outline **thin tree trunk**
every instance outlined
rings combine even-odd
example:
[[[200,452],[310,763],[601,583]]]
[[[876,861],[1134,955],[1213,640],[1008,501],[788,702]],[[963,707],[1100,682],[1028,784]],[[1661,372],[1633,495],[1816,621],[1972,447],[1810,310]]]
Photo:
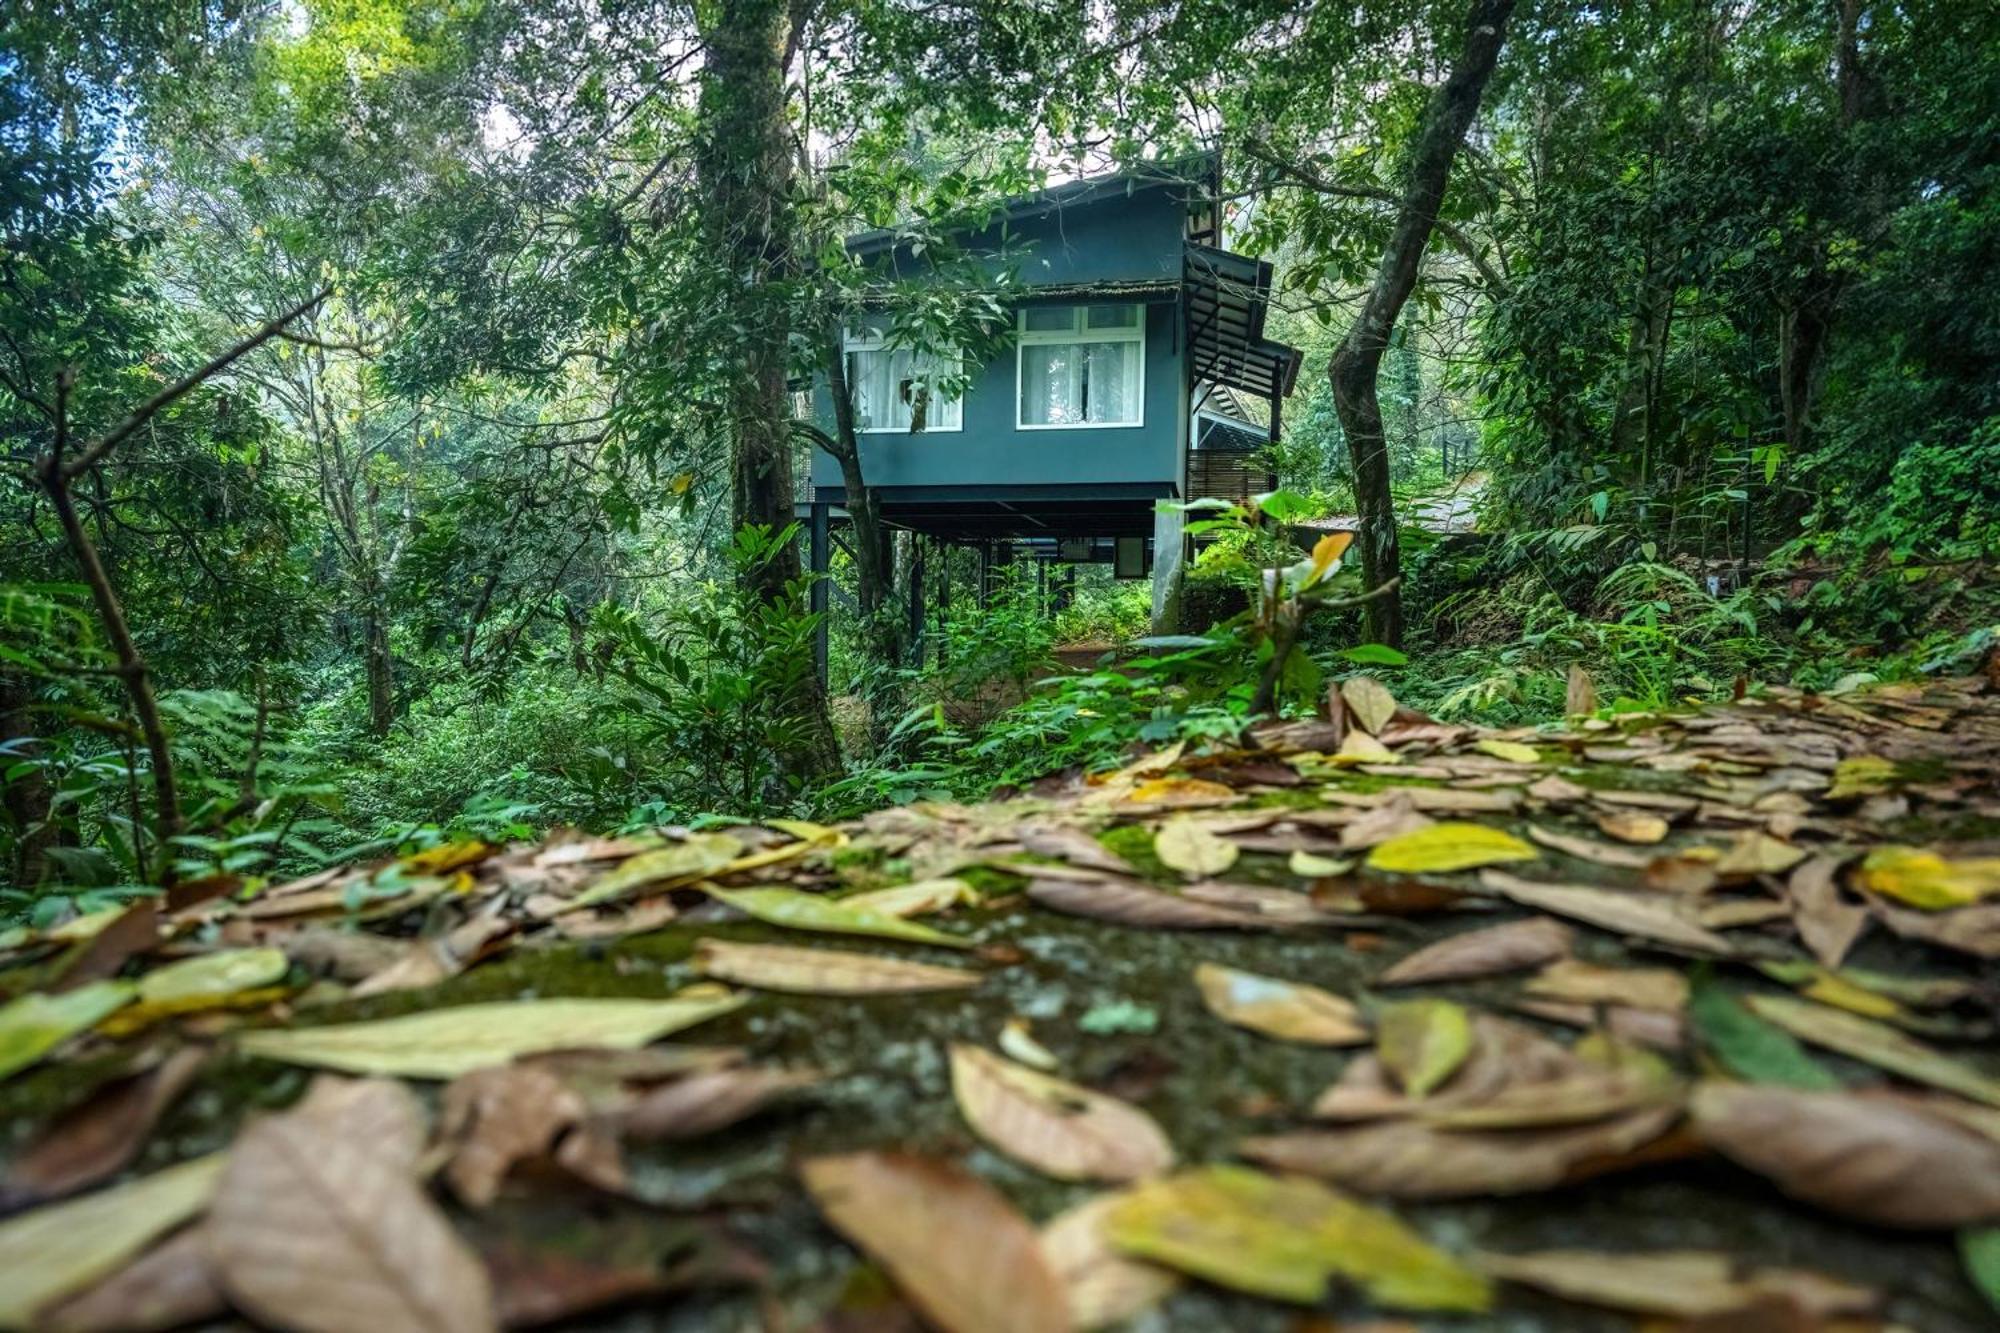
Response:
[[[1382,587],[1400,576],[1400,559],[1387,447],[1378,392],[1379,367],[1397,318],[1412,291],[1446,191],[1453,160],[1476,113],[1499,53],[1514,0],[1473,0],[1464,46],[1446,83],[1431,96],[1410,162],[1408,182],[1398,203],[1396,220],[1372,287],[1355,322],[1332,357],[1328,369],[1336,410],[1346,437],[1354,470],[1364,579],[1371,588]],[[1392,590],[1367,602],[1367,630],[1373,640],[1396,647],[1403,638],[1401,596]]]
[[[364,668],[368,694],[369,724],[371,734],[379,738],[387,735],[394,721],[394,675],[385,620],[375,599],[372,595],[363,616],[363,642]]]
[[[10,881],[19,888],[33,889],[42,879],[46,849],[55,843],[56,825],[50,820],[52,791],[44,772],[37,766],[22,773],[18,778],[0,785],[0,794],[9,823],[16,831],[13,864],[10,868]],[[37,733],[32,717],[33,687],[29,677],[16,673],[0,673],[0,745],[6,745],[9,763],[33,757],[39,745],[28,748]]]

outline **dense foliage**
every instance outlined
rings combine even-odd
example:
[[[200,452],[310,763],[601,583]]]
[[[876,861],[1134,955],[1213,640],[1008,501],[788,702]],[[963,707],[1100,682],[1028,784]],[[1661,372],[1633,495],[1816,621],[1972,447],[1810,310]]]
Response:
[[[565,823],[610,830],[703,815],[833,814],[1111,763],[1133,742],[1237,735],[1258,711],[1312,709],[1327,676],[1366,662],[1412,704],[1504,722],[1560,714],[1571,664],[1596,673],[1605,705],[1648,709],[1748,682],[1963,670],[1992,652],[2000,594],[2000,10],[1948,0],[1519,6],[1462,150],[1376,386],[1400,516],[1410,655],[1366,649],[1352,573],[1320,590],[1264,574],[1311,561],[1284,523],[1358,502],[1327,369],[1366,299],[1431,101],[1464,38],[1467,5],[1388,0],[1349,13],[1289,0],[909,4],[326,1],[189,7],[29,2],[0,18],[0,654],[1,910],[50,916],[168,874],[273,874],[457,829],[498,836]],[[1276,330],[1309,355],[1273,457],[1286,490],[1260,508],[1196,515],[1208,625],[1148,643],[1144,589],[1086,572],[1075,588],[1024,569],[978,596],[966,553],[942,563],[958,593],[913,641],[896,590],[914,552],[901,535],[862,531],[836,573],[829,688],[813,672],[814,611],[790,523],[791,475],[838,439],[791,423],[791,396],[864,297],[844,233],[897,224],[947,258],[952,230],[1010,190],[1196,146],[1222,150],[1231,232],[1280,267]],[[156,411],[66,484],[105,581],[88,579],[37,460],[82,450],[267,319],[299,317]],[[913,346],[996,339],[998,296],[940,286],[897,293],[897,335]],[[1482,532],[1427,531],[1420,500],[1474,479]],[[166,821],[137,676],[154,692],[182,810]],[[131,656],[102,610],[108,590],[130,628]]]

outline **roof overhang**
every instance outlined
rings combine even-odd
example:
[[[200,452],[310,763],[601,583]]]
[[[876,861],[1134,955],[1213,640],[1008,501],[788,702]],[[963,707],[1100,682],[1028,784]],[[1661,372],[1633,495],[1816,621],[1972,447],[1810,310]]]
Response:
[[[1206,380],[1265,399],[1273,405],[1272,433],[1275,438],[1278,420],[1277,404],[1294,389],[1303,357],[1298,349],[1263,336],[1273,274],[1271,263],[1189,241],[1184,247],[1184,285],[1186,293],[1187,344],[1195,382]]]

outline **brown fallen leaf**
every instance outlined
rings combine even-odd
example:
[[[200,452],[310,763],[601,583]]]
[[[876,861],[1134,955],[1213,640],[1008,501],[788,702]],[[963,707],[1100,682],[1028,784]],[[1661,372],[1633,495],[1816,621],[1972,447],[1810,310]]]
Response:
[[[774,991],[830,995],[855,995],[920,992],[974,987],[981,983],[981,974],[963,969],[847,951],[808,947],[744,944],[706,938],[696,941],[696,968],[706,977]]]
[[[1118,1192],[1092,1197],[1053,1218],[1041,1229],[1041,1243],[1048,1262],[1065,1288],[1074,1327],[1079,1330],[1096,1329],[1131,1319],[1160,1302],[1182,1285],[1182,1278],[1170,1269],[1123,1256],[1112,1247],[1104,1231],[1105,1218],[1126,1197]]]
[[[1668,1251],[1628,1254],[1562,1250],[1513,1255],[1482,1254],[1476,1264],[1489,1274],[1583,1303],[1638,1313],[1694,1319],[1754,1308],[1773,1300],[1789,1303],[1814,1319],[1870,1313],[1881,1304],[1882,1293],[1808,1270],[1754,1266],[1730,1254],[1700,1251]]]
[[[1481,885],[1514,901],[1586,923],[1615,933],[1631,935],[1725,956],[1733,953],[1733,947],[1721,936],[1687,919],[1670,900],[1663,901],[1631,893],[1580,886],[1542,883],[1488,868],[1480,872]]]
[[[1648,1107],[1677,1102],[1680,1092],[1671,1079],[1662,1080],[1650,1071],[1589,1069],[1555,1080],[1515,1084],[1477,1102],[1447,1098],[1447,1104],[1417,1107],[1416,1116],[1427,1124],[1451,1130],[1515,1130],[1590,1123]]]
[[[111,1276],[41,1312],[35,1327],[48,1333],[153,1333],[224,1315],[228,1311],[228,1300],[216,1280],[209,1256],[209,1237],[199,1221],[170,1236]]]
[[[490,1286],[485,1270],[414,1180],[413,1163],[365,1137],[332,1130],[325,1119],[290,1113],[255,1122],[238,1135],[206,1221],[215,1273],[234,1304],[264,1322],[311,1333],[482,1333],[495,1327]]]
[[[1760,830],[1748,830],[1737,837],[1724,851],[1716,867],[1717,875],[1726,882],[1752,878],[1759,875],[1784,873],[1803,861],[1808,854],[1807,850],[1773,837]]]
[[[953,1163],[909,1154],[864,1152],[808,1159],[800,1168],[803,1182],[829,1223],[883,1266],[912,1301],[945,1333],[1061,1333],[1073,1326],[1064,1285],[1048,1261],[1036,1231],[997,1190]]]
[[[1647,854],[1536,825],[1530,824],[1527,831],[1533,841],[1590,863],[1616,869],[1641,869],[1652,858]]]
[[[1870,917],[1866,906],[1844,902],[1835,878],[1845,858],[1834,855],[1818,855],[1804,862],[1793,871],[1787,883],[1787,895],[1796,929],[1807,948],[1823,966],[1837,969],[1867,927]]]
[[[363,980],[352,990],[357,999],[398,990],[429,987],[457,975],[473,964],[495,952],[515,933],[516,924],[495,912],[473,917],[436,939],[414,941],[396,962]]]
[[[11,1209],[62,1197],[111,1177],[133,1161],[160,1117],[189,1087],[209,1057],[206,1048],[190,1047],[177,1050],[153,1066],[94,1088],[83,1103],[60,1114],[11,1162],[0,1190],[0,1208]]]
[[[1586,1125],[1527,1130],[1465,1131],[1442,1128],[1409,1118],[1387,1120],[1340,1130],[1307,1132],[1248,1139],[1239,1144],[1239,1153],[1268,1166],[1313,1175],[1365,1193],[1412,1200],[1519,1194],[1547,1189],[1592,1172],[1660,1138],[1681,1115],[1678,1106],[1653,1106]]]
[[[1387,801],[1343,826],[1339,836],[1340,846],[1349,850],[1373,848],[1387,841],[1431,828],[1437,822],[1416,810],[1408,794],[1399,792]]]
[[[1378,734],[1396,713],[1397,703],[1390,691],[1374,678],[1366,675],[1357,675],[1342,681],[1339,688],[1350,718],[1371,735]]]
[[[1035,855],[1059,858],[1074,866],[1124,876],[1134,875],[1135,869],[1128,861],[1112,852],[1085,830],[1071,825],[1027,825],[1018,830],[1016,836],[1025,850]]]
[[[1809,1203],[1877,1225],[1924,1229],[1976,1225],[2000,1218],[2000,1144],[1947,1118],[1930,1114],[1907,1101],[1837,1092],[1815,1092],[1780,1086],[1707,1082],[1696,1089],[1691,1102],[1694,1131],[1708,1145],[1739,1164],[1770,1179],[1782,1192]]]
[[[1317,987],[1285,981],[1205,962],[1196,966],[1195,979],[1208,1010],[1225,1021],[1277,1039],[1313,1045],[1336,1046],[1364,1044],[1370,1037],[1359,1011],[1351,1002]]]
[[[1688,1036],[1685,1014],[1623,1005],[1592,1005],[1523,996],[1511,1006],[1518,1012],[1548,1021],[1586,1030],[1601,1028],[1616,1037],[1658,1050],[1673,1052],[1684,1048]]]
[[[438,1139],[451,1154],[443,1172],[454,1193],[466,1204],[480,1208],[492,1202],[516,1162],[544,1157],[552,1151],[558,1138],[583,1120],[588,1111],[584,1100],[547,1069],[523,1065],[490,1067],[461,1075],[446,1087],[440,1103]]]
[[[1157,1123],[1131,1104],[1017,1064],[976,1046],[957,1044],[950,1051],[954,1098],[967,1122],[994,1147],[1039,1171],[1062,1180],[1132,1181],[1168,1169],[1175,1153]]]
[[[1479,978],[1541,966],[1567,955],[1574,939],[1569,928],[1548,917],[1535,918],[1466,932],[1449,937],[1406,956],[1377,979],[1377,985],[1390,986]]]
[[[1054,911],[1126,925],[1159,929],[1270,929],[1273,922],[1244,912],[1220,908],[1148,887],[1136,881],[1104,877],[1087,879],[1053,878],[1037,873],[1028,885],[1027,894],[1035,902]]]
[[[1619,1005],[1676,1013],[1686,1009],[1690,986],[1683,972],[1662,968],[1609,968],[1573,959],[1564,959],[1551,964],[1524,983],[1524,993],[1544,998],[1575,1003]]]
[[[608,1125],[623,1138],[642,1141],[677,1140],[708,1134],[748,1118],[780,1098],[823,1081],[817,1071],[750,1067],[746,1066],[699,1072],[659,1085],[608,1118]]]
[[[1338,1080],[1318,1097],[1311,1111],[1316,1118],[1333,1120],[1361,1120],[1408,1114],[1421,1109],[1477,1104],[1510,1087],[1569,1077],[1583,1069],[1570,1052],[1527,1026],[1488,1014],[1473,1014],[1473,1050],[1443,1084],[1427,1098],[1408,1098],[1376,1054],[1365,1054],[1350,1062]]]
[[[1572,663],[1567,670],[1565,688],[1565,714],[1570,717],[1579,717],[1595,713],[1597,709],[1597,694],[1593,680],[1589,672],[1579,664]]]
[[[49,987],[50,993],[60,993],[100,980],[115,977],[129,960],[154,948],[160,942],[160,920],[157,900],[149,897],[135,901],[104,927],[76,946],[67,959],[58,966],[58,979]]]

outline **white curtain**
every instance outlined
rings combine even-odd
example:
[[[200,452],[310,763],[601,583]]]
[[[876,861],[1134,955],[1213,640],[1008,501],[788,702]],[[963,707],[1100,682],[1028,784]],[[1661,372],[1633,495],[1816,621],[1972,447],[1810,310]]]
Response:
[[[1075,425],[1083,420],[1084,349],[1077,344],[1049,343],[1045,344],[1025,344],[1022,349],[1022,423],[1029,425]]]
[[[1122,341],[1086,344],[1089,359],[1088,380],[1088,421],[1095,423],[1136,422],[1139,417],[1137,400],[1139,355],[1143,346],[1139,342]]]

